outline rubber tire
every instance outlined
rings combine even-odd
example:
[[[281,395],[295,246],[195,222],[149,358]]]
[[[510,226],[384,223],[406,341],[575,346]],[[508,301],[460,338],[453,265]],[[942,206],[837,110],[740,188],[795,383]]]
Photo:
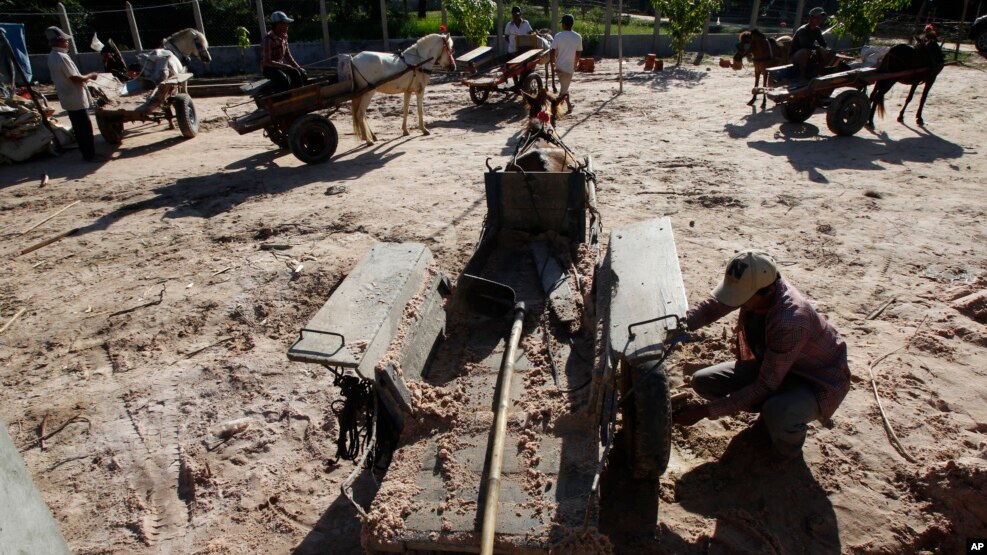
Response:
[[[114,145],[118,145],[122,143],[124,125],[122,120],[117,118],[109,118],[102,116],[97,112],[95,117],[97,126],[105,142]]]
[[[856,90],[847,90],[837,96],[827,110],[827,127],[835,134],[841,136],[851,136],[858,132],[866,124],[869,116],[870,103],[866,93]]]
[[[193,138],[198,134],[199,124],[195,107],[191,97],[187,94],[181,93],[173,96],[172,103],[174,108],[179,129],[183,137],[188,138]]]
[[[782,106],[782,114],[786,121],[793,123],[802,123],[809,119],[815,110],[815,100],[811,99],[797,102],[786,101]]]
[[[983,55],[987,56],[987,26],[984,26],[973,39],[974,44],[978,52]]]
[[[330,120],[318,114],[308,114],[295,121],[291,126],[288,133],[289,146],[293,154],[300,160],[308,164],[316,164],[323,163],[329,160],[335,152],[338,145],[338,135],[336,129]]]
[[[536,73],[531,73],[525,77],[521,83],[521,90],[528,92],[530,94],[537,94],[538,90],[542,88],[543,84],[541,76]]]
[[[470,86],[469,89],[469,94],[472,101],[477,105],[481,105],[485,103],[489,97],[490,92],[489,89]]]
[[[288,136],[283,132],[279,126],[275,124],[267,127],[264,129],[264,133],[267,138],[280,149],[289,149],[290,147]]]
[[[672,427],[672,413],[668,381],[664,370],[656,360],[630,368],[630,375],[633,386],[633,394],[624,404],[624,431],[628,439],[630,463],[635,480],[657,480],[666,470],[670,459]]]

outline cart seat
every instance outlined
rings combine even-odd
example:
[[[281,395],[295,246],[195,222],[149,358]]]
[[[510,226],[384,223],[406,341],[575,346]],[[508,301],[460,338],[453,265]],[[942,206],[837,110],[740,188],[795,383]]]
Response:
[[[524,52],[511,59],[506,63],[510,65],[526,64],[548,52],[547,50],[537,49],[532,49]]]

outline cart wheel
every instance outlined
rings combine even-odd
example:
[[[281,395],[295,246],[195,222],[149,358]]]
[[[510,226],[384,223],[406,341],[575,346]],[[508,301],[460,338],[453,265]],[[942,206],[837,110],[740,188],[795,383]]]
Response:
[[[869,116],[869,100],[866,94],[857,90],[849,90],[841,93],[835,98],[827,111],[827,126],[834,134],[842,136],[852,136],[865,125]]]
[[[176,113],[176,117],[180,131],[183,137],[188,138],[196,137],[199,126],[195,108],[191,97],[187,94],[182,93],[174,96],[172,102]]]
[[[469,86],[469,94],[471,99],[476,105],[480,105],[484,104],[487,100],[489,96],[489,89],[483,88],[479,88],[475,86]]]
[[[537,94],[538,90],[542,88],[543,82],[541,76],[535,73],[531,73],[523,79],[521,86],[522,89],[530,94]]]
[[[660,363],[649,363],[630,368],[630,374],[633,387],[633,394],[624,404],[624,432],[625,444],[635,479],[658,479],[667,469],[671,451],[672,412],[667,377]]]
[[[95,116],[97,127],[106,142],[113,145],[118,145],[122,142],[124,125],[122,120],[117,118],[110,118],[100,115],[98,111]]]
[[[282,130],[280,126],[276,125],[272,125],[265,128],[264,131],[265,136],[281,149],[286,149],[290,148],[288,137]]]
[[[293,123],[288,133],[289,146],[293,154],[300,160],[308,164],[325,163],[334,153],[338,144],[338,136],[335,126],[326,118],[317,114],[310,114],[300,118]]]
[[[795,123],[800,123],[804,122],[814,113],[815,107],[814,99],[810,99],[798,101],[786,101],[782,106],[782,112],[783,116],[788,122]]]

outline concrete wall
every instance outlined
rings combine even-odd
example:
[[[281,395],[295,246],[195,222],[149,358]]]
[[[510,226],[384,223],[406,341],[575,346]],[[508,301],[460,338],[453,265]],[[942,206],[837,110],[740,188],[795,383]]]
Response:
[[[221,76],[259,73],[260,46],[253,46],[244,50],[234,46],[221,46],[209,48],[213,59],[209,68],[205,68],[196,58],[192,58],[192,70],[196,75]],[[640,57],[656,51],[652,48],[653,40],[652,35],[624,35],[623,40],[623,56],[628,57]],[[299,64],[305,65],[329,58],[325,54],[322,43],[292,43],[291,50]],[[737,39],[737,34],[711,34],[707,36],[705,53],[711,55],[733,55]],[[332,42],[333,55],[340,53],[355,53],[366,50],[383,51],[383,40],[366,41],[336,41]],[[81,72],[102,71],[101,56],[94,52],[80,53],[76,60]],[[50,82],[50,75],[47,66],[47,54],[31,55],[32,66],[36,81]],[[674,56],[668,36],[662,35],[659,39],[657,53],[661,56]],[[414,44],[414,39],[394,39],[389,41],[389,51],[398,51]],[[617,36],[611,36],[607,48],[607,57],[617,57]],[[454,37],[454,45],[456,53],[465,53],[468,49],[465,39],[461,37]],[[603,56],[603,39],[601,35],[593,52],[584,52],[584,57]],[[702,37],[696,37],[685,49],[691,52],[698,52]],[[128,64],[136,62],[135,52],[122,52]],[[836,48],[849,48],[849,38],[836,44]],[[490,37],[490,44],[495,44],[496,37]]]

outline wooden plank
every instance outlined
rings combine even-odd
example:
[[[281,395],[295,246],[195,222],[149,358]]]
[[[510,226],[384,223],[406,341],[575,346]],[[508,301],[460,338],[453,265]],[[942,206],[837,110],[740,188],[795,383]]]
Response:
[[[305,327],[297,341],[289,349],[288,358],[295,361],[315,363],[333,367],[354,368],[361,377],[370,380],[375,378],[374,367],[382,359],[401,323],[405,307],[420,289],[428,267],[433,261],[432,254],[425,245],[417,243],[379,243],[368,252]]]
[[[530,249],[534,257],[544,292],[548,295],[551,309],[559,321],[567,323],[575,321],[579,318],[578,304],[568,281],[567,276],[545,242],[530,243]]]
[[[610,349],[632,365],[660,357],[667,330],[675,327],[674,319],[636,326],[633,339],[628,335],[628,325],[670,314],[684,316],[688,307],[674,240],[670,218],[664,217],[624,226],[611,233],[609,245],[610,267],[601,270],[610,272],[611,294],[609,325]]]
[[[474,63],[479,59],[491,53],[493,47],[485,46],[480,46],[460,56],[456,59],[457,63]]]
[[[545,54],[548,50],[536,49],[532,49],[524,52],[511,59],[506,63],[509,65],[529,63],[533,59],[541,56]]]

